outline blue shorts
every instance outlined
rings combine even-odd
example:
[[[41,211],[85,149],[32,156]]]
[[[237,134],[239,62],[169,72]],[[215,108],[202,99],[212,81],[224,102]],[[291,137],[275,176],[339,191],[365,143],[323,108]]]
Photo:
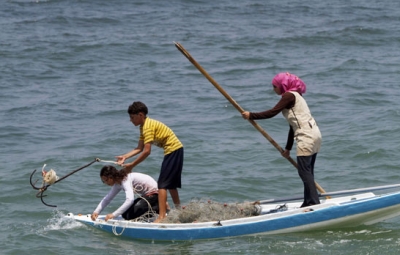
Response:
[[[181,175],[183,166],[184,152],[183,147],[171,153],[164,156],[158,181],[158,189],[172,189],[181,188]]]

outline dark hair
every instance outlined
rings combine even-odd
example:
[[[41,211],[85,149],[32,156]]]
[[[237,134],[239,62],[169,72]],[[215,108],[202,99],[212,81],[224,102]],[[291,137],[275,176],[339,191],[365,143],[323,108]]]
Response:
[[[143,103],[139,101],[135,102],[134,102],[129,106],[128,111],[129,114],[137,114],[141,112],[142,113],[145,115],[149,114],[148,113],[148,109],[147,106]]]
[[[107,165],[103,167],[100,172],[100,177],[105,176],[103,177],[111,178],[115,181],[121,181],[127,176],[127,172],[126,172],[123,170],[118,170],[114,167],[115,166]]]

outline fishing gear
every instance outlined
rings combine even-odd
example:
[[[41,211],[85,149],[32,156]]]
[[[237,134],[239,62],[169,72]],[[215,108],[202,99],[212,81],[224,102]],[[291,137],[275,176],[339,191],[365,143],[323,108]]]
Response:
[[[36,187],[35,185],[38,180],[34,182],[32,182],[32,178],[36,171],[36,169],[34,170],[30,176],[30,183],[32,187],[36,190],[38,190],[38,192],[36,195],[37,198],[40,198],[43,204],[50,207],[58,207],[55,205],[51,205],[44,202],[43,197],[48,196],[43,194],[47,189],[49,187],[54,184],[63,180],[73,174],[91,165],[96,162],[101,162],[103,161],[98,158],[97,158],[92,161],[92,162],[77,169],[60,178],[56,175],[56,173],[52,168],[50,171],[46,172],[44,170],[45,165],[43,166],[42,171],[43,178],[43,182],[41,187]]]

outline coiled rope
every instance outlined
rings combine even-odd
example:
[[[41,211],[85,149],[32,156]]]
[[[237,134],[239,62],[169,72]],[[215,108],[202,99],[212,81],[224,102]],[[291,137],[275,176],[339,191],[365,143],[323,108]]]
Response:
[[[134,194],[135,194],[140,198],[145,201],[148,205],[148,211],[144,214],[134,219],[128,221],[131,222],[150,222],[151,217],[158,214],[153,210],[153,209],[149,201],[139,194],[139,192],[143,191],[144,187],[141,185],[137,185],[136,188],[132,186]],[[129,223],[124,220],[118,220],[112,227],[112,231],[114,235],[118,236],[122,235],[124,231]],[[119,226],[122,228],[120,233],[117,232],[117,227]],[[125,222],[124,226],[121,226],[123,221],[124,222]]]

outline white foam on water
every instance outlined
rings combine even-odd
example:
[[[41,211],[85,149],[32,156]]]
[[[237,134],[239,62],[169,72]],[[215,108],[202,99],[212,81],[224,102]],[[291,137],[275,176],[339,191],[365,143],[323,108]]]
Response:
[[[72,229],[80,227],[82,227],[82,224],[71,219],[66,217],[66,214],[62,213],[61,211],[55,210],[53,216],[49,219],[47,221],[48,224],[44,227],[43,231],[59,230]]]

